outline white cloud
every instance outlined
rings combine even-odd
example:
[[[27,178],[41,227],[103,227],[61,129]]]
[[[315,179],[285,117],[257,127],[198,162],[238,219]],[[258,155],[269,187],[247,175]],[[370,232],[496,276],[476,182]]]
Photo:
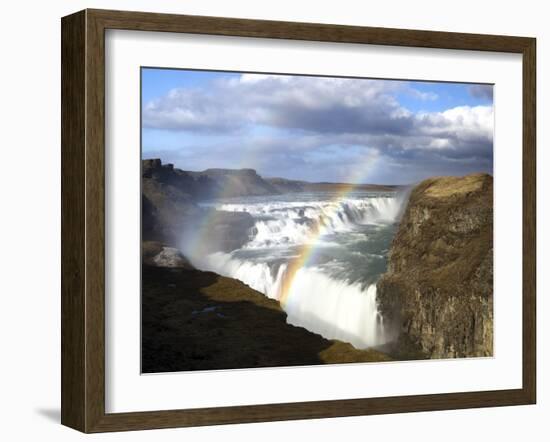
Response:
[[[333,164],[337,155],[324,155],[331,149],[349,150],[345,161],[357,162],[362,158],[376,156],[378,164],[389,163],[398,170],[415,161],[438,170],[436,165],[451,164],[461,161],[470,168],[481,163],[486,170],[492,168],[493,106],[459,106],[440,112],[414,113],[400,105],[395,97],[397,93],[408,93],[421,100],[437,100],[436,94],[417,91],[408,82],[316,77],[244,74],[236,78],[220,79],[211,83],[210,87],[175,89],[143,106],[143,126],[207,135],[214,134],[225,137],[213,151],[222,152],[228,143],[245,156],[261,150],[263,159],[257,166],[279,164],[282,170],[303,170],[323,167],[335,171],[344,170],[344,165]],[[263,138],[255,136],[247,129],[259,126],[271,128],[269,135]],[[196,150],[196,157],[204,164],[204,149]]]

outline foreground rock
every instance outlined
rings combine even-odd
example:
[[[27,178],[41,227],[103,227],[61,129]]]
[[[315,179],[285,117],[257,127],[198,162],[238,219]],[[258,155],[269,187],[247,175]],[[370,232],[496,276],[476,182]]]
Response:
[[[377,295],[381,312],[386,322],[393,326],[398,336],[397,345],[393,350],[399,358],[445,358],[489,356],[493,355],[493,178],[486,174],[474,174],[462,178],[454,177],[433,178],[423,181],[412,190],[409,202],[389,252],[387,273],[377,283]]]
[[[193,270],[194,268],[191,264],[181,253],[177,248],[169,247],[162,243],[155,241],[142,241],[142,262],[147,265],[170,268],[181,268],[189,270]]]
[[[142,299],[142,371],[146,373],[201,370],[304,365],[335,363],[386,361],[390,359],[385,354],[374,350],[358,350],[349,344],[338,341],[328,340],[303,328],[286,324],[286,314],[277,302],[250,288],[239,281],[189,267],[184,258],[158,243],[146,243],[143,247],[144,253]],[[167,254],[171,259],[158,259],[154,253]]]

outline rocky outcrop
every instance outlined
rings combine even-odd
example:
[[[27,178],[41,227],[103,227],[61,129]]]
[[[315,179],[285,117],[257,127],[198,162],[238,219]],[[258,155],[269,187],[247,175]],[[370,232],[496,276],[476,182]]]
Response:
[[[170,165],[163,165],[160,160],[143,160],[142,165],[142,235],[144,239],[171,242],[181,233],[184,223],[200,215],[201,211],[195,203],[192,187],[194,182],[193,178],[176,170]]]
[[[181,268],[190,270],[194,268],[177,248],[167,246],[159,242],[153,241],[142,241],[142,262],[146,265],[168,268]]]
[[[144,180],[151,179],[177,190],[191,200],[197,201],[214,198],[224,198],[246,196],[259,196],[276,194],[281,193],[272,184],[265,180],[252,169],[207,169],[203,171],[187,171],[176,168],[171,164],[163,164],[160,159],[147,159],[142,161],[142,176]]]
[[[218,186],[218,181],[208,176],[196,176],[192,173],[176,169],[170,164],[164,164],[158,159],[142,161],[142,236],[144,240],[160,241],[181,248],[186,248],[184,243],[192,241],[198,232],[206,232],[197,246],[204,253],[215,251],[232,251],[248,240],[249,231],[254,225],[252,215],[242,212],[224,212],[200,207],[197,202],[211,195]]]
[[[493,352],[493,178],[486,174],[476,174],[463,177],[445,177],[428,179],[422,182],[411,191],[410,198],[389,253],[387,271],[377,283],[377,296],[380,310],[387,325],[393,326],[398,338],[394,350],[400,358],[411,357],[443,358],[491,356]]]

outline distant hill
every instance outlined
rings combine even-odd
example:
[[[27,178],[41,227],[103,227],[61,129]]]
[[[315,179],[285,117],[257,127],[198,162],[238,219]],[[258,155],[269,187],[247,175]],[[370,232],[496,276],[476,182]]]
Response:
[[[246,196],[258,196],[311,191],[339,191],[349,189],[391,191],[401,186],[395,186],[364,184],[358,185],[346,183],[311,182],[281,178],[263,178],[253,169],[230,169],[214,168],[201,171],[187,171],[175,168],[172,164],[162,164],[161,159],[148,159],[143,161],[142,168],[142,175],[145,180],[151,179],[157,183],[162,183],[170,186],[191,200],[202,200],[212,198],[222,198]]]
[[[346,190],[383,191],[393,191],[407,186],[387,185],[365,184],[338,183],[326,182],[319,182],[313,183],[302,181],[297,181],[280,178],[266,178],[265,180],[270,183],[282,193],[302,192],[323,191],[342,191]]]
[[[188,174],[198,180],[202,180],[215,183],[210,190],[211,196],[218,197],[257,196],[277,194],[280,193],[278,189],[258,175],[256,171],[252,169],[217,169],[209,169],[199,172],[195,172],[187,171]]]

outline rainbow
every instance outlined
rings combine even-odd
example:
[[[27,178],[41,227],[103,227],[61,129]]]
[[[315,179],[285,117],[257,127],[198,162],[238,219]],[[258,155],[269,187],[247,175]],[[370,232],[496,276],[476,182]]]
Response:
[[[307,265],[312,259],[318,249],[319,239],[323,232],[323,227],[327,225],[327,221],[331,218],[332,213],[330,211],[327,213],[323,213],[320,218],[316,222],[311,230],[306,242],[298,249],[298,256],[291,261],[284,273],[279,294],[278,300],[283,308],[286,306],[289,298],[294,280],[299,270]],[[339,203],[346,198],[347,195],[355,189],[358,185],[354,184],[344,184],[332,200],[331,210],[336,211]]]
[[[291,261],[284,274],[278,299],[282,307],[285,308],[288,302],[294,280],[299,270],[307,265],[315,255],[316,250],[319,243],[318,240],[322,233],[327,220],[333,215],[329,212],[322,215],[313,227],[307,241],[300,247],[298,255],[295,259]],[[361,183],[371,170],[378,157],[377,152],[369,152],[359,166],[355,166],[355,172],[350,177],[349,181],[353,183]],[[347,195],[356,188],[359,184],[344,184],[341,188],[335,195],[332,201],[334,203],[331,207],[336,210],[337,204],[347,197]]]
[[[316,221],[311,230],[306,241],[298,250],[298,255],[291,261],[283,274],[278,296],[277,298],[283,308],[287,305],[292,290],[292,286],[298,271],[310,262],[318,249],[319,238],[322,234],[327,223],[333,213],[330,210],[337,211],[339,203],[361,184],[346,184],[340,185],[338,190],[331,201],[332,203],[328,212],[323,213],[321,217]],[[354,172],[349,177],[349,182],[356,183],[361,183],[371,170],[378,157],[377,152],[370,151],[359,164],[355,165]],[[214,210],[202,222],[190,246],[190,251],[197,253],[203,238],[207,235],[212,226]],[[223,189],[216,198],[224,198],[225,191]]]
[[[213,224],[213,217],[215,213],[215,210],[211,210],[209,214],[205,217],[203,219],[189,244],[185,244],[183,248],[190,254],[189,258],[193,258],[201,251],[200,247],[203,242],[203,240],[214,225]],[[261,149],[258,149],[255,154],[241,155],[238,159],[236,169],[249,168],[254,169],[261,155]],[[230,188],[223,188],[215,197],[214,199],[222,199],[228,197],[230,194]]]

